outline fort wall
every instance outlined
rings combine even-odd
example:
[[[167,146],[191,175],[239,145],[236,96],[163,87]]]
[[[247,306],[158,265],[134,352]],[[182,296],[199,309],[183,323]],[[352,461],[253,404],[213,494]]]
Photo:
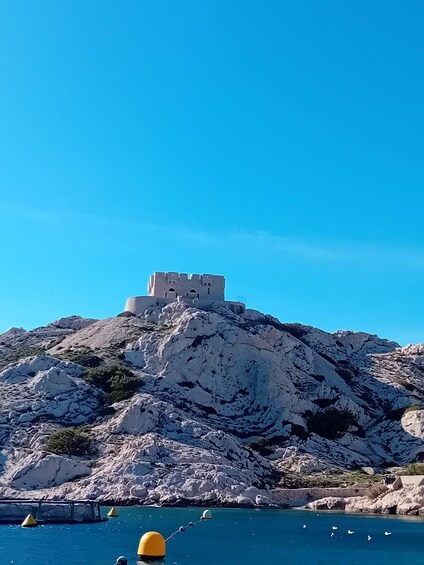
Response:
[[[148,296],[140,296],[128,298],[125,305],[125,311],[138,315],[142,314],[149,308],[156,306],[163,306],[176,301],[180,301],[188,304],[200,309],[208,309],[215,303],[224,305],[237,314],[243,313],[245,309],[245,305],[239,302],[225,301],[225,278],[219,275],[203,274],[199,275],[197,274],[189,275],[184,273],[168,272],[155,272],[150,278],[148,284]]]
[[[215,300],[195,299],[194,300],[189,298],[185,299],[181,297],[176,299],[146,296],[139,296],[137,297],[131,297],[126,300],[125,311],[130,312],[136,315],[141,315],[149,308],[157,306],[165,306],[170,303],[180,301],[197,308],[202,309],[208,309],[215,304],[222,304],[237,314],[245,313],[245,305],[239,302]]]
[[[219,300],[224,301],[225,279],[223,276],[207,274],[195,274],[189,275],[185,273],[167,272],[156,272],[149,278],[148,289],[149,296],[175,299],[179,297],[195,299],[193,298],[212,300]]]

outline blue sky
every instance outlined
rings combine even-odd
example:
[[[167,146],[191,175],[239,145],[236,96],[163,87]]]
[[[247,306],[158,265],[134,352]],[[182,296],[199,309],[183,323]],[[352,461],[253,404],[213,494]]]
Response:
[[[112,1],[0,1],[0,332],[12,326],[35,327],[69,314],[103,318],[122,311],[126,297],[145,293],[148,275],[156,270],[226,274],[228,299],[244,297],[248,305],[288,321],[297,321],[330,330],[349,329],[368,331],[403,343],[424,341],[424,238],[423,225],[424,73],[423,5],[422,1],[330,1],[170,0],[117,2]]]

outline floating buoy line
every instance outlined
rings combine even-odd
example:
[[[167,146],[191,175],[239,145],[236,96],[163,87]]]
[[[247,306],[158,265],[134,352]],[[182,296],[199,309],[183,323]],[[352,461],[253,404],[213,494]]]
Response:
[[[186,531],[187,529],[195,526],[195,525],[200,523],[205,520],[213,518],[212,517],[212,512],[209,510],[205,510],[199,520],[192,522],[192,521],[187,524],[187,526],[181,526],[174,532],[165,540],[167,542],[172,540],[178,533],[182,533]]]
[[[166,555],[166,544],[179,534],[184,532],[189,529],[206,520],[212,519],[212,512],[208,509],[202,513],[202,515],[198,521],[191,521],[185,526],[181,526],[169,536],[165,539],[159,532],[148,532],[143,535],[140,540],[137,553],[138,561],[145,562],[164,559]]]
[[[139,564],[163,560],[166,555],[166,544],[172,540],[176,536],[204,521],[212,519],[212,512],[208,509],[202,513],[202,515],[199,520],[190,522],[185,526],[181,526],[169,536],[165,539],[163,535],[158,532],[152,531],[146,532],[140,539],[137,552],[137,559]],[[116,559],[115,565],[127,565],[128,561],[125,556],[121,556]]]
[[[153,561],[160,561],[164,559],[166,555],[166,544],[176,537],[179,534],[183,533],[189,529],[204,521],[212,519],[212,511],[206,508],[198,521],[190,521],[186,526],[182,525],[165,539],[161,533],[153,531],[146,532],[140,539],[137,552],[138,563],[149,563]],[[21,526],[26,528],[38,526],[37,521],[30,513],[22,522]],[[125,556],[121,556],[116,559],[115,565],[127,565],[128,561]],[[108,518],[115,518],[119,516],[118,510],[113,506],[108,513]]]

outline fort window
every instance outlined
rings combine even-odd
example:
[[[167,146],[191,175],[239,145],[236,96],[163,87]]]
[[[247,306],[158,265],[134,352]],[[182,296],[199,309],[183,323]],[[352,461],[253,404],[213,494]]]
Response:
[[[167,290],[169,291],[165,291],[165,298],[177,298],[178,295],[174,288],[172,288],[172,287]]]

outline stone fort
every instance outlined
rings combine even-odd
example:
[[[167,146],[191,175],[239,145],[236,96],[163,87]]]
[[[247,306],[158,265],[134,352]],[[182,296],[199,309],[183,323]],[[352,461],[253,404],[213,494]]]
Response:
[[[155,272],[149,279],[147,288],[148,296],[140,296],[128,298],[125,307],[125,311],[138,315],[143,313],[146,309],[152,306],[162,306],[175,301],[181,301],[192,305],[201,309],[206,308],[217,302],[225,305],[233,311],[237,313],[243,312],[245,308],[244,304],[225,300],[225,280],[224,276],[208,274],[191,274],[172,272]]]

